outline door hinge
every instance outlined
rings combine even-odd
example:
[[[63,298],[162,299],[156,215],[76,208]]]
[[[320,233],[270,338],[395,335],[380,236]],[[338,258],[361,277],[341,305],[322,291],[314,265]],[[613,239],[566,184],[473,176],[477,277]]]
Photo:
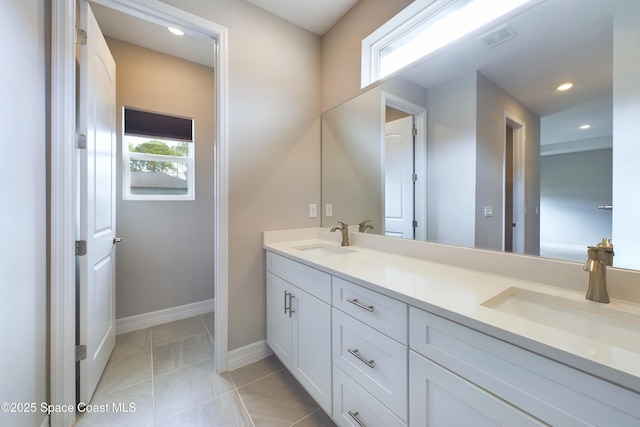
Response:
[[[412,134],[414,137],[417,136],[417,129],[418,128],[414,127],[412,129]]]
[[[87,147],[87,139],[86,135],[78,133],[76,133],[76,148],[79,149],[86,149]]]
[[[412,180],[413,182],[417,182],[418,178],[417,174],[413,174],[412,176]]]
[[[83,256],[87,254],[87,241],[85,240],[79,240],[75,242],[75,254],[78,256]]]
[[[76,44],[85,45],[87,44],[87,35],[86,31],[82,29],[76,28]]]
[[[413,229],[414,228],[417,228],[418,227],[418,223],[415,219],[412,224]]]
[[[78,362],[86,359],[87,357],[87,346],[85,345],[76,345],[75,350],[75,361]]]

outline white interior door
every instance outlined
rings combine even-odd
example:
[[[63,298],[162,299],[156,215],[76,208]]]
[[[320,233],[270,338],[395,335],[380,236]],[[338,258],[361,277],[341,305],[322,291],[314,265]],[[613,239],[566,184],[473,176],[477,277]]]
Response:
[[[385,229],[385,235],[413,239],[414,235],[413,223],[414,219],[414,184],[413,179],[414,163],[413,116],[409,116],[387,123],[385,127]]]
[[[86,149],[78,149],[80,182],[79,201],[79,240],[86,241],[86,255],[78,256],[79,277],[78,315],[79,344],[87,346],[87,358],[79,363],[79,402],[89,403],[115,344],[115,261],[114,256],[116,220],[115,202],[116,120],[115,63],[88,3],[83,0],[80,4],[80,26],[87,32],[87,43],[80,48],[78,115],[78,133],[86,136]]]

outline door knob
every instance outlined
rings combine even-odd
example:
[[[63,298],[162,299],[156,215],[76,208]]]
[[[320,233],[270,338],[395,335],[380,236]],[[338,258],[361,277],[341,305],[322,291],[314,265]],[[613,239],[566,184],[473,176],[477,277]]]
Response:
[[[122,241],[122,238],[118,237],[114,237],[113,240],[113,244],[116,244]]]

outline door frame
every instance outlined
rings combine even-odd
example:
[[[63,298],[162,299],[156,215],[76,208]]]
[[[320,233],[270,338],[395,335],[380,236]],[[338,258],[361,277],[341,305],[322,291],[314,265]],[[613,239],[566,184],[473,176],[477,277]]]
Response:
[[[76,49],[75,44],[76,0],[53,0],[51,7],[51,71],[50,140],[50,328],[49,333],[50,347],[49,366],[50,384],[49,403],[55,405],[75,405],[76,393],[75,370],[76,312],[76,267],[75,244],[77,229],[77,205],[78,199],[75,137],[76,129]],[[227,371],[228,347],[228,150],[229,143],[228,72],[228,31],[225,27],[156,0],[93,0],[91,1],[158,24],[176,24],[192,32],[216,41],[212,46],[215,57],[215,93],[214,204],[214,230],[215,348],[215,365],[217,373]],[[51,426],[69,426],[75,421],[75,411],[69,412],[55,412],[51,414]]]
[[[385,165],[385,135],[386,107],[388,106],[415,116],[416,120],[415,126],[417,131],[415,139],[415,149],[414,160],[415,170],[418,177],[415,188],[414,206],[415,218],[418,223],[415,233],[415,239],[426,241],[427,235],[427,161],[427,112],[426,107],[418,105],[396,95],[383,91],[381,102],[381,142],[381,170],[384,172],[381,174],[382,204],[382,235],[384,235],[384,229],[385,207],[384,201],[385,179],[384,169]],[[424,180],[419,178],[424,176]]]
[[[517,224],[522,224],[522,226],[517,226],[513,231],[513,236],[512,253],[525,254],[525,248],[526,226],[525,218],[526,214],[525,199],[525,174],[526,134],[526,123],[511,113],[504,111],[503,136],[503,167],[502,178],[503,198],[502,202],[503,212],[503,218],[505,217],[506,201],[506,196],[504,192],[505,184],[506,152],[506,130],[507,126],[513,129],[513,221]],[[505,232],[503,223],[502,232],[502,251],[505,251]]]

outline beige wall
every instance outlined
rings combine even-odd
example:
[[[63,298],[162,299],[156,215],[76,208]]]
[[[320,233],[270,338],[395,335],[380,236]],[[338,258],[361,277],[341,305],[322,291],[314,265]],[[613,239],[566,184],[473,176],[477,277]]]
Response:
[[[214,99],[214,71],[210,68],[143,48],[108,37],[108,43],[117,66],[117,118],[119,142],[122,129],[122,106],[194,118],[195,156],[195,201],[156,201],[122,200],[121,162],[118,162],[117,186],[117,234],[124,239],[117,247],[117,263],[116,318],[122,318],[214,298],[214,292],[212,259],[213,255]],[[117,152],[121,156],[121,143]]]
[[[352,98],[362,92],[360,87],[361,81],[361,43],[363,39],[411,3],[414,0],[360,0],[338,23],[323,36],[322,41],[322,112],[326,111]]]
[[[262,249],[262,230],[318,226],[321,220],[308,218],[308,203],[320,204],[320,37],[280,19],[244,1],[232,0],[213,0],[206,2],[191,0],[166,0],[165,2],[228,28],[229,34],[229,281],[229,349],[233,350],[266,338],[264,253]]]
[[[33,402],[38,406],[35,412],[24,411],[11,413],[0,411],[0,426],[7,427],[40,426],[45,416],[40,410],[40,402],[47,402],[47,368],[48,364],[47,343],[47,185],[47,94],[48,65],[45,61],[49,36],[47,32],[50,10],[46,0],[27,1],[3,1],[0,14],[0,57],[3,65],[0,69],[0,92],[2,99],[0,110],[0,136],[2,155],[0,177],[3,187],[0,199],[0,233],[4,243],[0,248],[0,287],[2,294],[0,301],[0,402],[21,404]]]

